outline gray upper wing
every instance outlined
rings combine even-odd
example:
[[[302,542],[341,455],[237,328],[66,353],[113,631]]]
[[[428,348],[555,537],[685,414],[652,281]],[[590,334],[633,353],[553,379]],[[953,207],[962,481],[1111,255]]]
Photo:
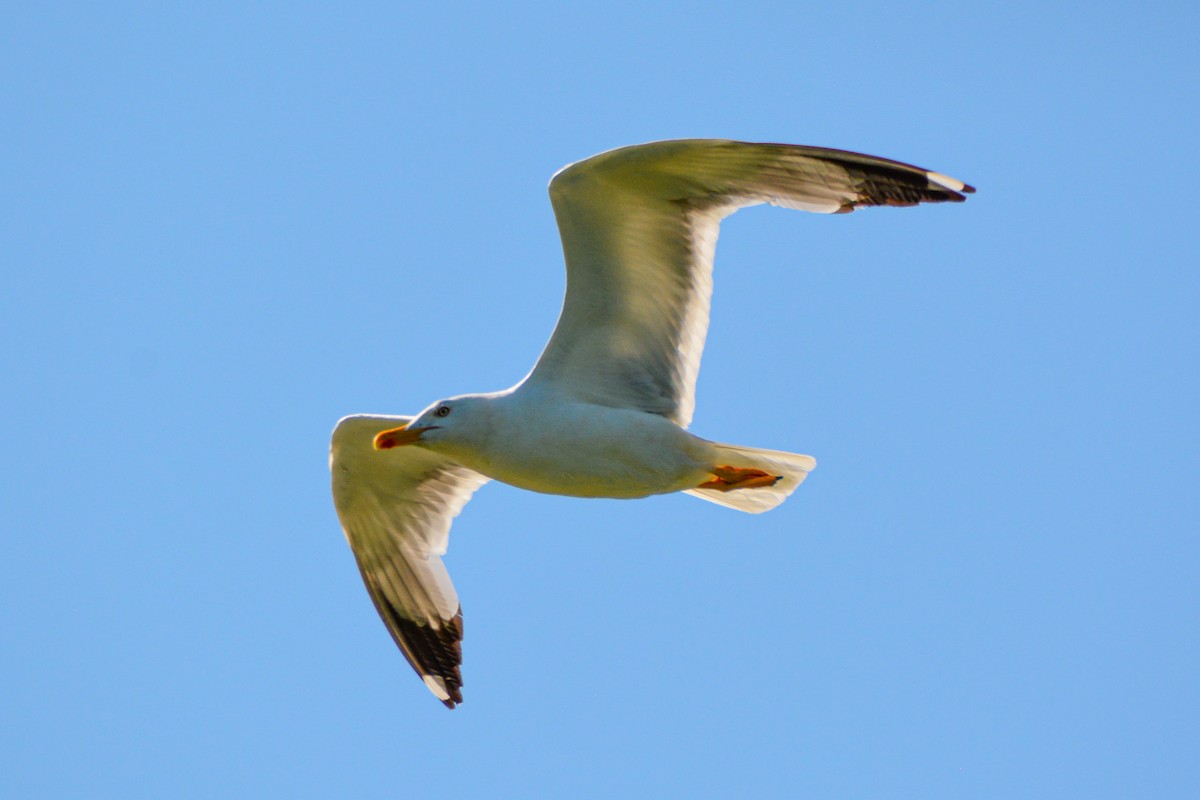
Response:
[[[487,478],[446,458],[415,446],[377,452],[372,445],[376,433],[408,423],[409,417],[359,415],[340,420],[332,437],[330,463],[335,507],[369,593],[379,613],[401,651],[432,692],[450,709],[462,700],[461,656],[462,616],[458,597],[440,557],[445,553],[452,520]]]
[[[632,146],[607,152],[562,169],[551,181],[550,193],[563,244],[567,270],[567,291],[557,328],[527,382],[545,384],[582,401],[661,414],[686,427],[693,414],[695,385],[708,325],[714,251],[720,220],[742,206],[766,203],[820,213],[846,212],[868,205],[914,205],[924,202],[962,201],[974,189],[955,179],[896,161],[826,148],[713,140],[679,140]]]

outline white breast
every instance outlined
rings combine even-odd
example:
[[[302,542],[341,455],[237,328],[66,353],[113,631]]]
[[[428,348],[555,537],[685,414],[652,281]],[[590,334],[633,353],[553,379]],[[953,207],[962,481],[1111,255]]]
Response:
[[[478,461],[468,465],[494,479],[532,491],[588,497],[632,498],[687,489],[706,479],[712,455],[708,443],[690,434],[662,416],[626,409],[617,409],[583,403],[539,402],[538,395],[522,397],[519,392],[511,398],[502,423],[498,425]]]

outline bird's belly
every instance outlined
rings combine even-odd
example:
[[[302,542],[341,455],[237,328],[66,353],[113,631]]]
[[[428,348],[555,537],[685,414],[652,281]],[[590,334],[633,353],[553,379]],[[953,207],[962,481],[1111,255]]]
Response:
[[[709,454],[704,440],[695,437],[664,418],[635,411],[584,406],[549,421],[543,419],[500,434],[485,463],[475,467],[496,480],[533,491],[584,497],[633,498],[691,488],[707,478]]]

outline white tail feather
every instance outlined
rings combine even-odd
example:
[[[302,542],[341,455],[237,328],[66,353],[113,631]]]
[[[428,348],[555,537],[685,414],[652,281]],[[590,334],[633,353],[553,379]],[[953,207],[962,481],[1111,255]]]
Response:
[[[732,490],[725,492],[715,489],[688,489],[685,493],[713,503],[749,513],[760,513],[773,509],[784,501],[805,479],[808,473],[816,468],[816,460],[810,456],[786,452],[716,443],[712,443],[721,460],[716,466],[758,469],[782,478],[772,486]]]

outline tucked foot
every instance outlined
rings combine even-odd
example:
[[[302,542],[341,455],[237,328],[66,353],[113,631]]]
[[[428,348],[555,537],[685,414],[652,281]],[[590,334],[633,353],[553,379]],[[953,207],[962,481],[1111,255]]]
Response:
[[[711,469],[714,479],[700,484],[697,488],[704,489],[713,489],[724,492],[739,489],[747,489],[769,487],[774,485],[784,476],[775,476],[758,469],[726,466],[718,466]]]

